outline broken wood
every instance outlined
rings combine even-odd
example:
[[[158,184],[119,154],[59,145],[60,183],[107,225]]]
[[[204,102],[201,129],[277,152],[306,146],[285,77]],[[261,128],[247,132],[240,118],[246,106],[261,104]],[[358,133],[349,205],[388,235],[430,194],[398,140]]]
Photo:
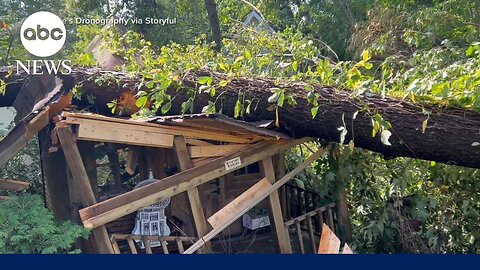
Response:
[[[13,130],[1,141],[0,148],[0,168],[5,164],[26,146],[31,139],[46,126],[48,125],[49,121],[49,106],[42,111],[36,115],[33,119],[29,121],[23,120],[15,126]]]
[[[329,227],[325,224],[323,224],[322,227],[322,232],[321,236],[318,250],[318,254],[338,254],[340,248],[341,242],[340,240]]]
[[[138,147],[130,147],[129,151],[128,149],[127,159],[125,167],[126,172],[130,175],[134,175],[138,164],[138,160],[140,155],[141,149]]]
[[[80,214],[85,228],[94,228],[100,226],[137,210],[141,208],[152,204],[159,200],[170,197],[207,182],[238,169],[249,165],[279,152],[290,148],[309,139],[305,139],[295,140],[285,144],[276,144],[269,142],[262,142],[234,154],[216,159],[202,166],[189,169],[146,186],[126,193],[80,210]],[[242,163],[237,167],[227,169],[224,164],[233,159],[239,159]]]
[[[210,224],[214,230],[221,228],[225,221],[242,215],[244,210],[245,209],[253,207],[252,204],[256,202],[258,198],[271,189],[272,185],[268,179],[264,178],[261,180],[239,196],[225,206],[223,208],[207,219]]]
[[[223,221],[220,227],[214,229],[195,243],[188,249],[185,252],[185,254],[190,254],[194,252],[203,246],[208,241],[209,241],[218,234],[253,207],[259,203],[266,198],[280,187],[290,180],[297,174],[302,171],[314,161],[316,160],[325,153],[325,149],[321,148],[313,154],[301,164],[272,185],[269,190],[264,193],[256,199],[256,200],[246,207],[237,212],[237,215],[231,217],[227,220]],[[279,152],[273,153],[275,154]]]
[[[28,187],[30,183],[25,181],[21,181],[9,179],[0,179],[0,190],[4,190],[11,191],[15,192],[23,190],[27,188],[29,188]]]

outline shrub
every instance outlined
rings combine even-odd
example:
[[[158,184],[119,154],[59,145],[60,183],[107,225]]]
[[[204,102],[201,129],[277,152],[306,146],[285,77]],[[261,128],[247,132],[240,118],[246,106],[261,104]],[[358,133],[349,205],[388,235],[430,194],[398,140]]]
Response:
[[[73,244],[79,237],[87,238],[89,231],[78,225],[74,224],[69,221],[65,222],[57,222],[50,211],[43,206],[40,196],[26,194],[24,195],[10,198],[0,203],[0,253],[44,254],[61,253],[76,253],[80,250],[73,250]]]

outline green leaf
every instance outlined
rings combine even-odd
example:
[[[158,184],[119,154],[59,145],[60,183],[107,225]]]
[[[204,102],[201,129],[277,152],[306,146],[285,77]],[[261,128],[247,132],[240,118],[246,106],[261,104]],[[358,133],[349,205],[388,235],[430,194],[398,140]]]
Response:
[[[171,108],[172,103],[171,102],[170,100],[169,102],[165,103],[161,108],[161,112],[162,114],[166,114]]]
[[[237,118],[240,116],[242,108],[242,102],[241,104],[240,100],[237,100],[235,105],[234,112],[234,117]]]
[[[203,76],[198,78],[198,83],[202,85],[206,85],[210,86],[212,84],[213,80],[213,78],[208,76]]]
[[[365,63],[369,61],[371,57],[369,52],[368,50],[364,50],[361,55],[362,57],[362,61],[366,62]]]
[[[298,70],[298,63],[299,62],[295,61],[292,63],[292,68],[296,73]]]
[[[282,90],[279,95],[277,100],[277,104],[279,107],[283,107],[284,102],[285,98],[285,94]]]
[[[248,60],[252,59],[252,55],[251,54],[249,51],[245,51],[245,58]]]
[[[210,101],[208,101],[208,105],[204,106],[202,109],[202,113],[206,113],[207,115],[216,113],[216,110],[215,103],[214,103]]]
[[[429,118],[427,117],[422,123],[422,133],[426,133],[425,132],[427,128]]]
[[[221,81],[220,81],[218,85],[221,87],[223,87],[227,86],[228,82],[229,81],[223,80]]]
[[[152,81],[148,81],[145,85],[148,89],[152,89],[154,86],[154,81],[150,80]]]
[[[138,108],[144,108],[146,106],[148,99],[148,97],[146,96],[142,96],[137,99],[136,103],[135,103]]]
[[[312,118],[313,119],[315,118],[318,112],[319,106],[314,106],[316,107],[311,108],[311,112]]]

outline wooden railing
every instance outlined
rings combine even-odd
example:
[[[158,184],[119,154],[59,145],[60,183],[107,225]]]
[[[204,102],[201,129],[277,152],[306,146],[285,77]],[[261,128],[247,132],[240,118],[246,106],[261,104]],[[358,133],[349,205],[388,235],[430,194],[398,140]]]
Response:
[[[298,239],[298,243],[302,254],[306,254],[306,247],[305,249],[304,239],[302,231],[308,231],[308,238],[311,246],[311,250],[315,252],[318,245],[316,239],[316,238],[320,238],[323,224],[326,223],[333,232],[335,232],[334,211],[335,203],[331,203],[327,205],[313,210],[294,218],[289,220],[284,223],[286,230],[288,239],[290,239],[290,227],[294,225],[294,232]]]
[[[120,234],[112,234],[110,238],[113,248],[115,254],[122,254],[118,241],[126,241],[128,244],[129,252],[132,254],[139,254],[135,240],[139,240],[143,241],[145,248],[145,254],[153,254],[151,243],[151,241],[159,241],[161,244],[161,253],[166,254],[170,254],[169,246],[176,246],[175,253],[183,254],[185,249],[184,247],[184,243],[190,245],[196,241],[196,239],[192,237],[170,236],[144,236],[140,235]]]
[[[285,220],[288,220],[314,210],[320,207],[320,196],[316,193],[312,191],[305,189],[299,187],[295,185],[287,183],[279,189],[280,199],[283,213],[282,213]]]

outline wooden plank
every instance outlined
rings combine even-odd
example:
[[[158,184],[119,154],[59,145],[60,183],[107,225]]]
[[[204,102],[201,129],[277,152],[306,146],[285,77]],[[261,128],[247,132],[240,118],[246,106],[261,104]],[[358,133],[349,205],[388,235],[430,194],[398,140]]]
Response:
[[[7,196],[0,196],[0,201],[6,200],[10,197]]]
[[[115,237],[115,235],[112,235],[110,238],[110,240],[112,244],[113,250],[113,254],[121,254],[120,247],[119,249],[118,243]]]
[[[312,220],[312,218],[311,216],[307,216],[307,225],[311,247],[312,252],[314,252],[316,248],[315,240],[314,231]]]
[[[70,171],[75,182],[75,187],[78,188],[77,194],[84,205],[92,205],[96,203],[96,200],[85,168],[73,134],[69,127],[59,127],[57,131],[67,163],[70,169]],[[102,226],[93,230],[91,230],[100,253],[109,254],[113,254],[113,249],[108,237],[108,235],[105,226]]]
[[[151,254],[154,252],[152,252],[150,240],[145,237],[142,237],[142,241],[143,241],[146,253],[147,254]]]
[[[168,248],[167,246],[167,242],[163,240],[162,239],[161,244],[163,251],[164,254],[169,254]]]
[[[213,145],[213,144],[202,140],[190,138],[185,138],[186,143],[189,145],[200,146],[204,146]]]
[[[317,210],[317,217],[319,228],[319,232],[321,233],[324,222],[323,215],[323,211],[321,210]]]
[[[332,207],[328,206],[327,208],[327,212],[328,220],[327,218],[328,225],[334,233],[335,231],[333,215]]]
[[[135,243],[132,238],[128,238],[127,241],[128,244],[132,254],[138,254],[138,253]]]
[[[289,225],[293,225],[295,220],[297,219],[301,221],[306,219],[308,215],[309,216],[314,216],[318,214],[316,213],[320,213],[324,211],[329,207],[334,207],[335,205],[335,203],[331,203],[327,205],[326,205],[311,211],[307,213],[292,219],[285,222],[285,224]],[[323,224],[323,223],[324,222],[320,223]]]
[[[15,180],[9,179],[0,179],[0,190],[14,191],[15,192],[23,190],[27,188],[28,188],[29,184],[28,182]]]
[[[286,237],[286,233],[284,225],[284,221],[279,198],[278,190],[274,190],[268,198],[269,204],[270,219],[272,223],[272,228],[274,228],[274,236],[277,241],[280,253],[285,254],[291,254],[292,250],[291,246]],[[260,165],[265,177],[266,177],[271,184],[275,184],[275,170],[273,164],[272,158],[271,157],[261,161]]]
[[[78,139],[81,140],[116,143],[121,144],[144,146],[148,147],[169,148],[173,147],[173,137],[172,135],[156,133],[140,130],[127,129],[106,123],[86,120],[79,125],[78,132]]]
[[[215,131],[211,131],[174,126],[169,126],[158,124],[146,123],[130,120],[125,120],[119,119],[124,123],[119,123],[117,118],[108,118],[107,121],[66,117],[68,118],[64,121],[69,124],[88,125],[92,125],[96,123],[98,125],[107,126],[116,129],[124,130],[143,131],[143,132],[178,136],[182,136],[190,138],[237,143],[248,143],[253,142],[251,138],[239,135],[235,135],[227,133],[223,133]]]
[[[262,196],[258,197],[256,201],[250,204],[236,215],[227,220],[224,220],[220,227],[211,231],[206,235],[193,244],[190,248],[185,251],[185,254],[191,254],[200,248],[208,241],[209,241],[227,227],[253,207],[259,203],[280,187],[290,180],[297,174],[308,166],[314,161],[324,154],[325,150],[323,148],[318,150],[300,165],[273,184],[271,188],[266,192]]]
[[[208,157],[215,157],[227,155],[245,148],[249,147],[251,145],[245,144],[231,144],[229,145],[219,145],[197,146],[189,146],[188,149],[191,158]]]
[[[49,121],[49,112],[49,107],[47,107],[38,114],[31,120],[27,123],[23,122],[19,123],[4,139],[0,141],[0,168],[4,165],[27,145],[30,140],[41,130],[48,125]]]
[[[179,254],[183,254],[185,250],[184,249],[183,243],[181,239],[179,238],[177,238],[176,241],[178,248],[178,250]]]
[[[263,194],[271,189],[272,185],[268,179],[264,178],[256,184],[236,198],[220,210],[213,215],[207,219],[211,226],[215,229],[219,229],[223,225],[225,221],[237,216],[241,215],[244,209],[250,209],[255,205],[251,205],[256,202]]]
[[[140,156],[141,149],[138,147],[130,147],[128,151],[126,164],[125,167],[126,172],[130,175],[134,175],[137,167],[138,161],[138,160]]]
[[[303,241],[303,236],[301,228],[300,222],[297,218],[294,223],[295,223],[296,230],[297,236],[299,243],[300,249],[302,254],[305,254],[304,242]]]
[[[225,157],[218,158],[209,163],[179,173],[147,186],[131,191],[89,207],[80,210],[80,215],[85,227],[90,228],[97,227],[123,216],[136,211],[141,208],[150,205],[163,198],[170,197],[207,182],[238,169],[249,165],[281,151],[310,139],[299,139],[286,144],[274,144],[270,142],[262,142],[249,148]],[[226,170],[225,162],[237,158],[241,160],[241,166]]]
[[[318,250],[318,254],[338,254],[339,252],[341,242],[340,240],[329,227],[325,224],[323,224],[322,228],[322,232],[319,246]]]
[[[348,244],[345,243],[342,253],[343,254],[354,254],[352,250],[351,249]]]
[[[198,237],[202,237],[207,233],[208,229],[202,206],[200,199],[199,192],[197,186],[187,190],[187,193],[196,230]],[[176,154],[178,161],[179,166],[181,171],[184,171],[193,168],[193,164],[189,156],[187,146],[184,137],[180,136],[175,136],[174,141],[174,150]]]

